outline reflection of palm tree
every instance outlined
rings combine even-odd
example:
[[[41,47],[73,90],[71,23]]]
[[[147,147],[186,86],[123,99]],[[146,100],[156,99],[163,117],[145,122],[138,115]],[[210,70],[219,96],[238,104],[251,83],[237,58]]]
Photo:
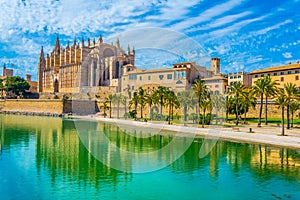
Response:
[[[196,80],[192,86],[193,89],[196,95],[197,99],[197,103],[198,109],[197,114],[199,117],[200,112],[201,104],[203,100],[204,100],[208,93],[208,90],[206,86],[204,81],[200,79],[199,79],[197,80]],[[199,123],[200,125],[200,120]]]
[[[194,108],[193,107],[196,102],[195,101],[195,93],[191,90],[186,90],[182,91],[177,94],[178,100],[180,104],[180,105],[183,109],[184,119],[184,121],[187,121],[187,113],[190,108]]]
[[[235,96],[236,104],[235,108],[236,112],[236,125],[238,125],[239,111],[239,98],[241,95],[245,87],[242,83],[243,82],[237,81],[239,82],[235,82],[231,85],[231,89],[230,94]]]
[[[128,97],[124,95],[122,95],[121,103],[124,105],[124,112],[125,114],[124,115],[126,119],[127,117],[127,101]]]

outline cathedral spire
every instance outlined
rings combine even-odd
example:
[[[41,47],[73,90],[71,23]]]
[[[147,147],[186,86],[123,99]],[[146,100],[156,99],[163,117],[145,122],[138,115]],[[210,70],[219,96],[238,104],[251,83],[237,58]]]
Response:
[[[98,43],[101,44],[103,43],[102,34],[100,34],[100,36],[98,40]]]
[[[120,44],[119,37],[116,42],[116,47],[119,48],[120,48]]]
[[[128,44],[127,53],[129,56],[130,54],[130,46]]]
[[[73,47],[77,46],[76,45],[76,36],[75,36],[73,44]]]
[[[56,41],[54,48],[54,51],[58,53],[59,55],[60,51],[60,44],[58,35],[57,34]]]
[[[44,52],[43,47],[42,45],[40,55],[40,59],[44,59]]]
[[[135,49],[134,46],[132,51],[133,57],[135,54]]]
[[[88,38],[88,47],[90,47],[90,38]]]
[[[84,47],[84,37],[82,36],[81,48],[82,47]]]

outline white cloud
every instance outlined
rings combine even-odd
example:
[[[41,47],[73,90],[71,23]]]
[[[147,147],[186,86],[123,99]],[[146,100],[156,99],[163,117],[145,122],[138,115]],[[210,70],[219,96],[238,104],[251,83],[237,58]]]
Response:
[[[290,52],[286,52],[282,54],[284,58],[288,59],[291,58],[292,58],[292,53]]]
[[[292,20],[288,19],[289,20],[285,20],[285,21],[275,25],[259,30],[252,33],[250,34],[255,36],[259,35],[262,35],[274,30],[278,29],[282,26],[287,25],[285,24],[289,24],[293,22]]]

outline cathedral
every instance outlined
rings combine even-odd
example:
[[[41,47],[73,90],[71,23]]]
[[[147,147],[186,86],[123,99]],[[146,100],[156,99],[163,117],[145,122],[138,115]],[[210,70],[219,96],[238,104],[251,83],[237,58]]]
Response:
[[[83,37],[80,46],[75,39],[71,47],[68,42],[65,48],[62,47],[57,36],[53,51],[45,57],[43,47],[41,49],[38,67],[38,92],[43,93],[85,93],[89,92],[93,93],[97,93],[103,90],[111,90],[115,92],[120,92],[121,84],[121,78],[123,73],[135,69],[134,65],[135,49],[131,51],[129,45],[126,52],[121,49],[119,40],[117,40],[115,45],[111,44],[107,44],[103,42],[102,36],[101,35],[96,43],[95,38],[92,43],[89,38],[86,45]]]

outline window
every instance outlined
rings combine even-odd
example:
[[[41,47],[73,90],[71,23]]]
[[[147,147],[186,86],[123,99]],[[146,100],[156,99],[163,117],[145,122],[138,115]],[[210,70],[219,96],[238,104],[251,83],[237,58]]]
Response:
[[[298,74],[299,72],[299,70],[295,70],[295,73]]]
[[[264,74],[261,74],[261,77],[264,77]]]
[[[281,77],[280,81],[283,82],[284,81],[284,77]]]
[[[136,80],[137,79],[137,75],[133,74],[132,74],[130,75],[129,76],[129,80]]]
[[[299,80],[299,76],[297,76],[299,75],[295,76],[295,80]]]
[[[219,88],[219,85],[215,85],[215,88]]]
[[[232,75],[230,78],[231,79],[233,79]]]
[[[241,78],[241,76],[238,76],[238,78]]]
[[[124,76],[123,80],[125,81],[126,79]]]
[[[140,80],[142,80],[142,76],[140,76]]]
[[[280,72],[280,75],[284,75],[284,72]]]
[[[291,74],[293,72],[289,71],[288,70],[288,74]]]
[[[132,86],[132,90],[134,90],[134,86]]]
[[[277,76],[277,73],[272,74],[275,76]]]
[[[269,74],[268,72],[267,76],[271,76],[270,72]]]
[[[159,75],[159,79],[162,80],[164,76],[165,75]]]
[[[168,74],[167,77],[167,79],[172,79],[172,74]]]
[[[148,80],[151,80],[151,76],[148,76]]]
[[[258,75],[255,75],[255,78],[258,78]]]

